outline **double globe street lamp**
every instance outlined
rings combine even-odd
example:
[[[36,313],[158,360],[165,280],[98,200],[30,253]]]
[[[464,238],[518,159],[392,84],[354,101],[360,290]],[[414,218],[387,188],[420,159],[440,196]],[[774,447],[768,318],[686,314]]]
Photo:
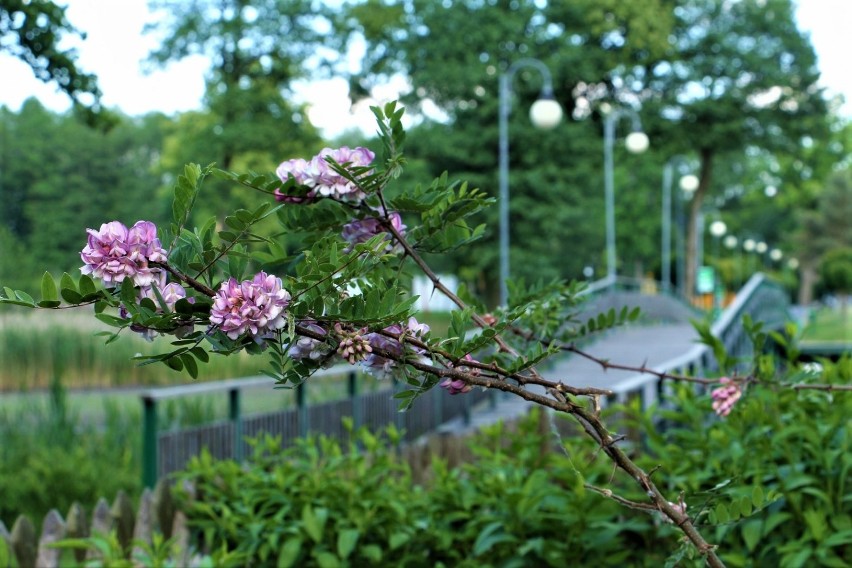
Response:
[[[499,209],[500,241],[500,305],[508,306],[509,252],[509,223],[510,219],[509,194],[509,151],[508,120],[511,109],[511,81],[517,71],[524,67],[534,67],[542,74],[543,84],[539,97],[530,107],[530,120],[536,128],[547,129],[554,128],[562,118],[562,107],[554,100],[550,70],[540,61],[530,57],[513,62],[499,79],[499,195],[500,205]]]

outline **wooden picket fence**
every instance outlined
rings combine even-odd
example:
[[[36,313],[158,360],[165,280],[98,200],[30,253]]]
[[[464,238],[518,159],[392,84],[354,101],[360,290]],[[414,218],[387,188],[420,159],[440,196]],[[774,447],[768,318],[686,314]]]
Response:
[[[134,542],[151,543],[151,538],[155,531],[160,532],[166,538],[174,538],[183,558],[174,559],[179,566],[191,565],[190,550],[190,538],[185,515],[175,507],[170,484],[163,479],[153,490],[145,489],[135,510],[129,497],[123,491],[119,492],[111,505],[103,498],[99,499],[93,510],[89,520],[83,507],[76,502],[72,505],[64,520],[57,510],[51,510],[43,519],[40,538],[32,521],[26,516],[18,517],[10,533],[0,520],[0,538],[5,540],[8,549],[20,568],[52,568],[61,566],[61,558],[70,555],[67,551],[49,546],[59,540],[75,538],[85,538],[96,534],[107,535],[114,531],[124,550],[131,551]],[[71,553],[79,563],[98,558],[95,550],[75,550]]]

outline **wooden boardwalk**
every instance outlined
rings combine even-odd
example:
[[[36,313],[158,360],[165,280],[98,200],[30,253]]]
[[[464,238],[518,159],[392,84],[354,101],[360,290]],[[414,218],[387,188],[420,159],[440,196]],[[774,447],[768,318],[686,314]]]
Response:
[[[683,356],[695,348],[698,335],[692,325],[685,323],[668,323],[620,328],[608,331],[605,335],[584,349],[590,355],[622,365],[655,367]],[[559,381],[578,387],[593,387],[617,390],[621,386],[636,380],[636,372],[609,369],[605,370],[597,363],[578,355],[569,355],[558,359],[540,370],[545,378]],[[469,432],[502,420],[510,420],[527,413],[533,404],[513,395],[499,393],[496,405],[486,402],[478,405],[472,413],[468,425],[460,418],[443,425],[440,431],[451,432]]]

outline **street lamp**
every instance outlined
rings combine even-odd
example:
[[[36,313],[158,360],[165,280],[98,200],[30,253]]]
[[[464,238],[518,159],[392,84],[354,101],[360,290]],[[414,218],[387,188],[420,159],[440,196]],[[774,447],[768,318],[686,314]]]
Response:
[[[735,290],[739,289],[741,285],[741,274],[742,270],[741,263],[741,256],[738,250],[739,241],[737,237],[729,234],[724,238],[723,243],[733,257],[734,265],[734,279]]]
[[[754,239],[748,238],[743,241],[743,249],[746,253],[750,253],[754,251],[757,243]],[[753,269],[752,266],[752,258],[750,254],[746,258],[746,262],[745,271],[750,277]]]
[[[622,107],[604,111],[604,165],[606,213],[606,239],[607,261],[607,279],[615,280],[616,274],[615,214],[614,209],[614,178],[613,151],[615,136],[615,127],[617,120],[626,114],[632,119],[632,131],[625,139],[625,144],[628,151],[635,154],[641,153],[648,149],[649,143],[648,137],[642,130],[638,114],[632,108]]]
[[[663,289],[668,290],[671,284],[671,222],[672,214],[671,191],[674,163],[679,160],[684,160],[683,156],[674,156],[665,163],[663,170],[662,202],[661,269],[661,277]],[[682,215],[682,199],[677,199],[678,220]],[[697,178],[693,176],[683,176],[679,182],[682,189],[687,177]],[[679,246],[682,238],[679,234],[677,241]],[[687,186],[691,183],[688,179]]]
[[[530,109],[530,119],[535,127],[545,129],[553,128],[560,122],[562,115],[561,106],[554,100],[551,75],[547,67],[538,59],[526,58],[514,62],[499,79],[499,157],[500,241],[500,303],[504,306],[508,306],[509,250],[509,154],[508,119],[511,109],[511,81],[517,70],[523,67],[535,67],[542,74],[543,86],[538,100],[534,102]]]
[[[686,221],[684,209],[684,202],[690,199],[699,186],[700,182],[699,178],[693,174],[688,174],[681,177],[679,181],[679,187],[681,191],[677,193],[677,220],[678,224],[677,241],[676,245],[678,253],[677,266],[677,287],[681,294],[687,294],[684,289],[686,256],[685,248],[686,230]]]
[[[727,229],[726,224],[720,220],[716,220],[711,223],[709,228],[714,244],[713,252],[715,264],[713,304],[714,308],[714,313],[717,313],[720,306],[720,300],[719,296],[721,279],[720,274],[720,249],[719,244],[722,236],[726,235]]]

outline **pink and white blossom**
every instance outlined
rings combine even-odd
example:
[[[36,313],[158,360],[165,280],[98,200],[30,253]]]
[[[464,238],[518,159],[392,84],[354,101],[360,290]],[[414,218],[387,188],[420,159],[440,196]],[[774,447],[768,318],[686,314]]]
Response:
[[[289,349],[288,353],[291,358],[298,360],[306,360],[316,362],[322,361],[326,359],[333,348],[326,342],[306,336],[297,336],[294,340]],[[299,322],[300,325],[318,334],[323,336],[327,335],[326,329],[320,326],[316,321],[309,320]]]
[[[222,284],[215,297],[210,316],[210,323],[216,325],[232,339],[236,339],[246,333],[255,338],[259,338],[286,325],[286,309],[289,304],[291,296],[284,288],[280,278],[260,272],[253,279],[239,282],[232,277]]]
[[[167,262],[166,252],[157,237],[156,225],[148,221],[139,221],[129,229],[119,221],[101,224],[100,230],[87,229],[88,241],[81,253],[81,258],[85,264],[80,270],[84,274],[89,274],[102,280],[107,287],[115,287],[129,277],[136,286],[149,286],[155,279],[158,269],[150,267],[151,262]]]
[[[305,196],[294,196],[283,193],[280,189],[275,191],[276,200],[291,203],[308,203],[319,197],[326,197],[349,202],[361,202],[366,196],[358,186],[334,170],[326,160],[327,156],[339,164],[352,168],[370,166],[375,156],[368,148],[358,147],[351,149],[345,146],[338,149],[325,148],[309,161],[300,158],[288,160],[280,164],[276,171],[277,176],[285,183],[291,178],[298,184],[309,188],[309,193]]]
[[[385,225],[377,218],[370,217],[370,218],[355,220],[343,226],[342,234],[342,238],[351,244],[344,252],[350,252],[355,244],[363,243],[375,236],[384,234],[389,241],[392,240],[392,236],[386,229]],[[391,224],[397,232],[404,234],[406,228],[399,213],[395,212],[390,212],[388,216]],[[395,245],[389,243],[386,249],[389,253],[399,248],[399,245]]]

